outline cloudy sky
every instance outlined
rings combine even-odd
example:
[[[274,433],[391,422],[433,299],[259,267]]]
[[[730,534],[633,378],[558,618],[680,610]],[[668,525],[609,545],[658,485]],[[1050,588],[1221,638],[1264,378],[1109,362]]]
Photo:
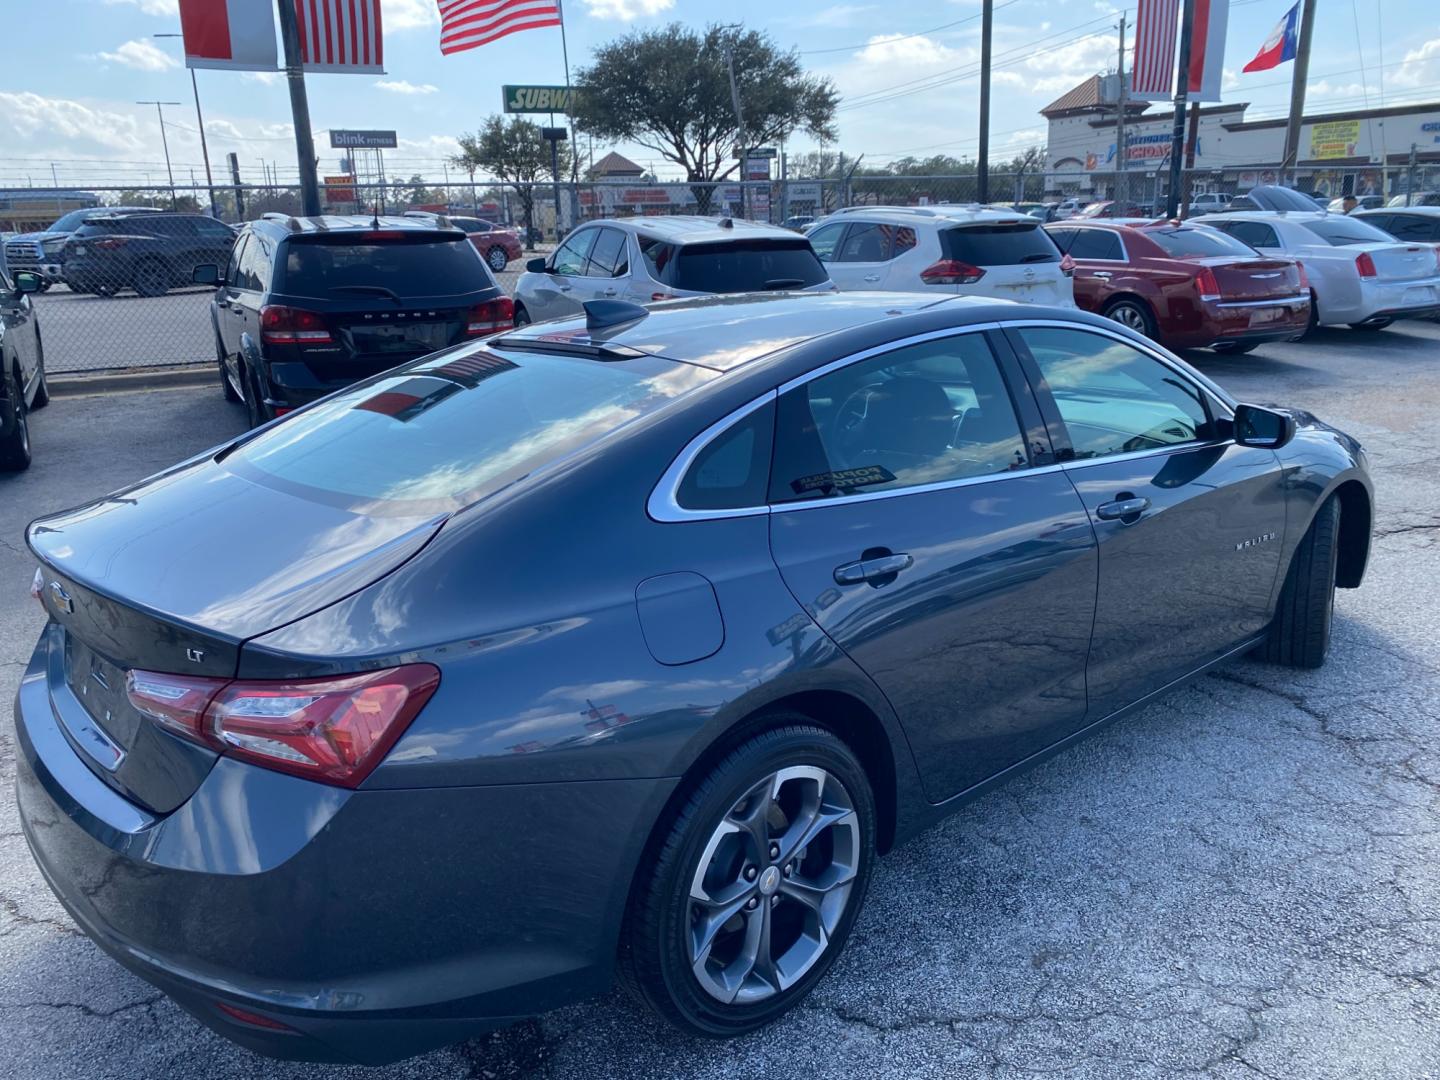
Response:
[[[178,182],[203,173],[194,109],[179,42],[151,36],[179,29],[175,0],[46,0],[43,17],[6,18],[0,89],[0,186],[61,183],[161,183],[165,169],[155,109],[134,103],[153,98],[184,102],[165,113]],[[627,31],[677,20],[699,27],[718,16],[767,31],[782,47],[797,49],[808,68],[831,77],[842,94],[837,147],[877,165],[907,155],[974,154],[980,0],[845,0],[727,0],[722,9],[701,0],[567,0],[571,65],[582,67],[593,48]],[[477,50],[441,58],[434,0],[383,0],[387,75],[313,75],[307,80],[323,173],[339,164],[323,133],[332,126],[395,128],[402,146],[386,156],[389,172],[438,176],[455,137],[499,109],[502,82],[562,82],[559,30],[547,29],[518,34]],[[996,0],[993,135],[996,155],[1044,140],[1039,109],[1085,77],[1115,64],[1116,22],[1124,0]],[[1432,0],[1319,0],[1309,94],[1315,110],[1440,100],[1440,27]],[[237,151],[248,179],[259,180],[262,161],[277,166],[282,179],[295,176],[287,90],[277,74],[200,71],[199,84],[213,162]],[[1291,0],[1232,0],[1225,100],[1252,102],[1251,117],[1281,115],[1288,99],[1289,65],[1268,73],[1238,74],[1288,8]],[[639,162],[663,173],[667,166],[648,150],[621,147]],[[792,152],[814,148],[803,138],[790,144]]]

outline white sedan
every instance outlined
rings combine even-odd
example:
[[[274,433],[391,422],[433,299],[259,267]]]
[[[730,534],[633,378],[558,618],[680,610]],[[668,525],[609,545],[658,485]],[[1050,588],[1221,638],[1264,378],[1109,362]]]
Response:
[[[1433,245],[1401,242],[1359,219],[1324,213],[1264,211],[1205,215],[1203,224],[1223,231],[1263,253],[1288,256],[1302,264],[1312,292],[1312,325],[1346,324],[1357,329],[1379,330],[1399,318],[1425,317],[1440,311],[1440,251]]]

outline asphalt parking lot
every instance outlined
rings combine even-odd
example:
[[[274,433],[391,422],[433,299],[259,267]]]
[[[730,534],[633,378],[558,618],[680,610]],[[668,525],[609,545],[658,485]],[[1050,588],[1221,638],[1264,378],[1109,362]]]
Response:
[[[1339,593],[1331,662],[1319,672],[1294,672],[1244,660],[1223,668],[976,802],[883,861],[847,952],[807,1004],[770,1028],[730,1044],[680,1037],[615,994],[380,1072],[271,1062],[214,1037],[80,936],[40,879],[24,845],[11,794],[15,753],[8,707],[42,619],[26,594],[33,567],[21,534],[28,519],[118,487],[239,431],[243,416],[210,388],[60,398],[33,418],[35,465],[20,477],[0,477],[0,1036],[0,1076],[22,1080],[403,1077],[1036,1077],[1440,1077],[1440,424],[1440,323],[1405,323],[1378,334],[1326,329],[1304,344],[1271,345],[1245,357],[1190,357],[1242,399],[1301,405],[1361,438],[1370,453],[1379,502],[1372,565],[1363,589]]]

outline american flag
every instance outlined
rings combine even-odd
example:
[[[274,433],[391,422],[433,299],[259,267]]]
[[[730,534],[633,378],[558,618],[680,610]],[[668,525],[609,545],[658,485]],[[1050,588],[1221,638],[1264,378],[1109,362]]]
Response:
[[[561,25],[562,20],[559,0],[437,0],[442,23],[440,41],[442,55],[474,48],[519,31]]]
[[[303,64],[305,71],[354,73],[369,72],[384,73],[380,0],[295,0]]]
[[[1167,100],[1174,94],[1177,31],[1180,0],[1138,0],[1138,5],[1130,97],[1139,100]]]

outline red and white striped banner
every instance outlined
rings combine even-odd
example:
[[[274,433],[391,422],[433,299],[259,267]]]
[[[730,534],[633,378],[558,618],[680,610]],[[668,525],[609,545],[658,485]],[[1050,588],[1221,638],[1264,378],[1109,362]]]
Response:
[[[1226,43],[1230,0],[1195,0],[1194,32],[1192,37],[1188,90],[1189,100],[1203,102],[1221,100],[1224,52]]]
[[[383,45],[380,0],[295,0],[304,71],[323,73],[383,73]]]
[[[559,0],[437,0],[441,21],[440,47],[443,55],[474,48],[519,31],[562,25],[562,19]]]
[[[1138,0],[1135,43],[1129,97],[1134,100],[1160,101],[1172,99],[1175,87],[1176,43],[1181,0]]]
[[[273,71],[277,69],[275,22],[276,9],[273,3],[258,3],[248,0],[179,0],[179,11],[187,66],[191,68],[238,70]]]

